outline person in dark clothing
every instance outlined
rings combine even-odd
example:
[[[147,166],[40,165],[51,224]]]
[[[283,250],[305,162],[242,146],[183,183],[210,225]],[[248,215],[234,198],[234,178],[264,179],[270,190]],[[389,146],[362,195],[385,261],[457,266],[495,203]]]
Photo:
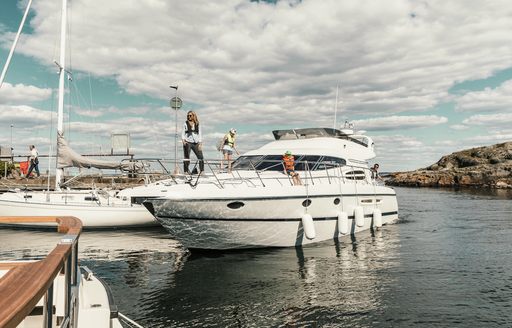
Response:
[[[39,161],[38,156],[38,152],[35,146],[34,145],[30,145],[32,146],[29,146],[30,151],[30,155],[29,158],[30,164],[29,169],[27,173],[27,178],[29,178],[33,170],[34,170],[34,168],[38,178],[40,175],[39,169],[38,167]]]
[[[373,180],[377,180],[382,181],[382,179],[378,172],[379,168],[379,164],[375,163],[373,167],[370,169],[371,173],[371,176]]]
[[[201,174],[204,170],[204,165],[202,149],[202,140],[201,129],[198,118],[196,113],[190,110],[187,114],[187,119],[183,125],[182,134],[182,138],[184,153],[184,171],[186,174],[190,174],[189,168],[190,162],[190,151],[192,150],[195,154],[199,161],[199,170],[198,174]]]

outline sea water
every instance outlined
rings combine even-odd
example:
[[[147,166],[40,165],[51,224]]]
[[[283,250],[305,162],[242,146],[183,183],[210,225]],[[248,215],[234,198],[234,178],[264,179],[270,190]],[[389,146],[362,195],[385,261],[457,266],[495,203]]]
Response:
[[[512,192],[460,191],[433,189],[415,189],[397,188],[400,221],[379,230],[363,232],[354,237],[301,248],[266,249],[242,251],[190,253],[169,237],[163,229],[84,232],[80,238],[81,264],[86,265],[107,282],[111,289],[120,311],[146,327],[455,327],[512,327]],[[0,230],[0,259],[28,258],[44,254],[58,242],[56,233],[4,229]]]

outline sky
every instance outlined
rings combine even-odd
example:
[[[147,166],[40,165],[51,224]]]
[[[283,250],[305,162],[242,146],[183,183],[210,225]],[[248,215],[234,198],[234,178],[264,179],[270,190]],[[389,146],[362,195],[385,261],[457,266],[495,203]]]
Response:
[[[179,130],[189,109],[196,111],[203,131],[205,156],[216,160],[220,156],[215,147],[217,140],[233,127],[238,130],[237,146],[241,153],[271,142],[273,129],[341,126],[348,120],[375,140],[377,157],[371,162],[379,162],[382,171],[412,170],[435,163],[442,156],[462,149],[512,141],[512,3],[508,0],[481,1],[471,0],[437,1],[392,0],[301,0],[260,1],[238,0],[209,1],[147,0],[104,1],[94,0],[73,0],[69,2],[68,67],[74,77],[67,84],[65,134],[76,151],[85,154],[110,152],[111,133],[130,133],[131,151],[138,157],[174,157],[176,112],[169,107],[169,99],[177,93],[169,85],[178,85],[177,95],[183,100],[183,107],[177,112]],[[0,146],[14,147],[15,154],[28,154],[28,145],[35,144],[43,154],[55,149],[57,68],[59,49],[61,1],[33,0],[32,8],[0,93]],[[0,2],[0,63],[3,67],[28,1],[4,0]]]

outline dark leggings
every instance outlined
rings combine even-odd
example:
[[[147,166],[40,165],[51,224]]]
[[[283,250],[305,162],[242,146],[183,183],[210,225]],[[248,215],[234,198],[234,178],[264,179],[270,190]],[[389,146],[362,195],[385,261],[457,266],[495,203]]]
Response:
[[[30,166],[28,171],[27,173],[27,177],[29,177],[32,172],[32,170],[36,169],[35,170],[35,171],[38,177],[40,176],[39,167],[38,169],[38,164],[35,164],[33,160],[30,161]]]
[[[184,171],[187,172],[189,171],[190,157],[190,149],[194,152],[196,156],[199,160],[199,168],[201,172],[204,171],[204,167],[203,154],[201,150],[199,148],[199,143],[193,143],[185,142],[183,146],[184,154]]]

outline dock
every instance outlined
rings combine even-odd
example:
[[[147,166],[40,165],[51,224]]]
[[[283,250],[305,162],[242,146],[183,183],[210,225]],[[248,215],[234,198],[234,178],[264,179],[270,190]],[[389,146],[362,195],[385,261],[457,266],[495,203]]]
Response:
[[[66,187],[73,189],[84,189],[97,188],[101,189],[105,188],[110,189],[123,189],[137,186],[144,185],[145,181],[144,177],[112,176],[92,176],[76,177],[68,176],[64,178],[64,182],[69,181]],[[39,190],[54,189],[55,180],[53,176],[50,177],[41,175],[40,177],[26,178],[22,177],[12,178],[0,178],[0,193],[6,192],[17,188],[23,190]]]

